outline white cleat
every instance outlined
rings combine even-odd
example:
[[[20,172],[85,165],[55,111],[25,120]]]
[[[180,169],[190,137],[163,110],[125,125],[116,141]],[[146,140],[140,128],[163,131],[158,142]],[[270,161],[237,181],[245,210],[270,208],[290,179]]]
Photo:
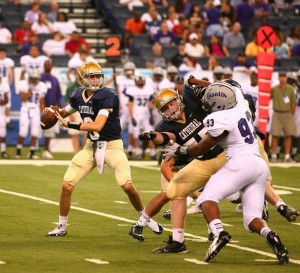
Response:
[[[191,214],[202,213],[202,210],[196,205],[194,206],[193,206],[188,209],[187,210],[187,214]]]
[[[67,234],[66,226],[60,225],[58,225],[55,229],[47,233],[46,236],[51,236],[55,237],[68,235]]]
[[[48,151],[47,150],[43,152],[42,157],[46,159],[53,159],[54,158],[52,154]]]

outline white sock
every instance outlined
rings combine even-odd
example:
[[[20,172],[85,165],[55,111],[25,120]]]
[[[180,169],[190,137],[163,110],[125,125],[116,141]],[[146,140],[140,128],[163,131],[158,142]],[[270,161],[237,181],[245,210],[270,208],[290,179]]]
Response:
[[[172,240],[175,241],[182,243],[184,242],[184,229],[174,228],[173,227],[173,231]]]
[[[67,226],[65,225],[67,225],[68,217],[69,216],[60,216],[59,214],[59,225]]]
[[[186,200],[187,202],[187,207],[189,207],[192,203],[194,199],[189,196],[188,196]]]
[[[1,152],[5,152],[6,150],[6,143],[1,143],[0,147],[1,145]]]
[[[219,233],[220,233],[225,230],[224,229],[223,227],[220,219],[216,219],[214,220],[209,223],[209,227],[212,232],[216,238],[217,236],[218,238]]]
[[[279,206],[282,205],[286,205],[284,201],[280,199],[275,205],[275,207],[277,210]]]
[[[154,149],[150,149],[150,154],[151,158],[152,156],[156,156],[156,150]]]
[[[290,158],[290,154],[285,154],[285,159],[289,159]]]
[[[265,227],[260,230],[260,235],[264,237],[265,238],[267,238],[267,234],[271,231],[269,227]]]
[[[142,226],[146,226],[146,223],[149,221],[150,217],[151,216],[149,216],[143,211],[137,223],[138,223],[138,225]]]
[[[292,147],[292,154],[295,155],[297,154],[298,147]]]

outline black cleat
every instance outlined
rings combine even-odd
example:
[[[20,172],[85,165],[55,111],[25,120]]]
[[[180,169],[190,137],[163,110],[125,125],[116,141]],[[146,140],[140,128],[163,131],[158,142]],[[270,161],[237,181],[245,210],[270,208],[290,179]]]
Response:
[[[289,261],[288,251],[287,250],[282,243],[279,237],[275,232],[272,231],[267,234],[267,238],[266,239],[269,246],[270,246],[277,257],[279,264],[287,264]]]
[[[213,242],[214,240],[214,235],[211,231],[208,235],[208,241],[209,241]]]
[[[171,210],[168,210],[164,212],[163,215],[164,218],[170,220],[171,218]]]
[[[225,231],[222,231],[219,235],[219,236],[214,239],[207,252],[205,257],[205,261],[207,262],[214,258],[225,245],[230,241],[231,237],[231,235]]]
[[[133,238],[138,240],[140,241],[144,241],[144,237],[142,233],[143,231],[143,226],[138,225],[138,223],[134,224],[131,228],[129,232],[129,235],[133,237]]]
[[[297,216],[299,216],[300,214],[296,209],[288,205],[280,205],[277,209],[278,212],[290,222],[295,221],[296,221]]]
[[[169,237],[169,240],[165,246],[155,249],[151,252],[156,253],[187,253],[188,251],[186,247],[186,246],[185,242],[181,243],[182,242],[173,241],[171,234]]]

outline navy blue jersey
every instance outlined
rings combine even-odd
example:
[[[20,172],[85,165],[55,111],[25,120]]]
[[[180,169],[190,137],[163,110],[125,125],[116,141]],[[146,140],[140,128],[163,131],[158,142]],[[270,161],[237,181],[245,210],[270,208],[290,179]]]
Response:
[[[94,92],[90,98],[87,98],[86,91],[82,88],[77,89],[70,97],[70,105],[74,108],[79,112],[81,117],[84,122],[93,122],[97,118],[98,114],[101,109],[109,109],[109,115],[107,120],[103,128],[100,132],[88,132],[88,138],[94,141],[100,140],[103,141],[110,141],[114,140],[121,139],[121,129],[119,115],[119,101],[117,92],[113,88],[104,87]]]
[[[156,126],[155,130],[159,132],[168,132],[173,133],[176,137],[176,142],[181,145],[188,146],[199,142],[205,134],[206,134],[207,130],[203,123],[204,118],[208,115],[202,108],[199,100],[189,88],[185,87],[183,94],[183,102],[185,105],[184,113],[185,117],[185,122],[173,121],[167,121],[163,120]],[[215,157],[224,151],[218,144],[214,148],[204,155],[197,159],[204,160],[210,159]]]

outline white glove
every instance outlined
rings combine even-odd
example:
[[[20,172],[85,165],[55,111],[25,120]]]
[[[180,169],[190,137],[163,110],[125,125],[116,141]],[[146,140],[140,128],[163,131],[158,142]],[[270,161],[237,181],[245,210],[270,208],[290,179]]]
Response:
[[[187,148],[189,147],[181,146],[178,143],[171,141],[170,140],[171,144],[169,145],[164,146],[162,150],[161,151],[163,152],[163,156],[166,157],[170,158],[173,157],[177,157],[181,155],[187,155]]]

